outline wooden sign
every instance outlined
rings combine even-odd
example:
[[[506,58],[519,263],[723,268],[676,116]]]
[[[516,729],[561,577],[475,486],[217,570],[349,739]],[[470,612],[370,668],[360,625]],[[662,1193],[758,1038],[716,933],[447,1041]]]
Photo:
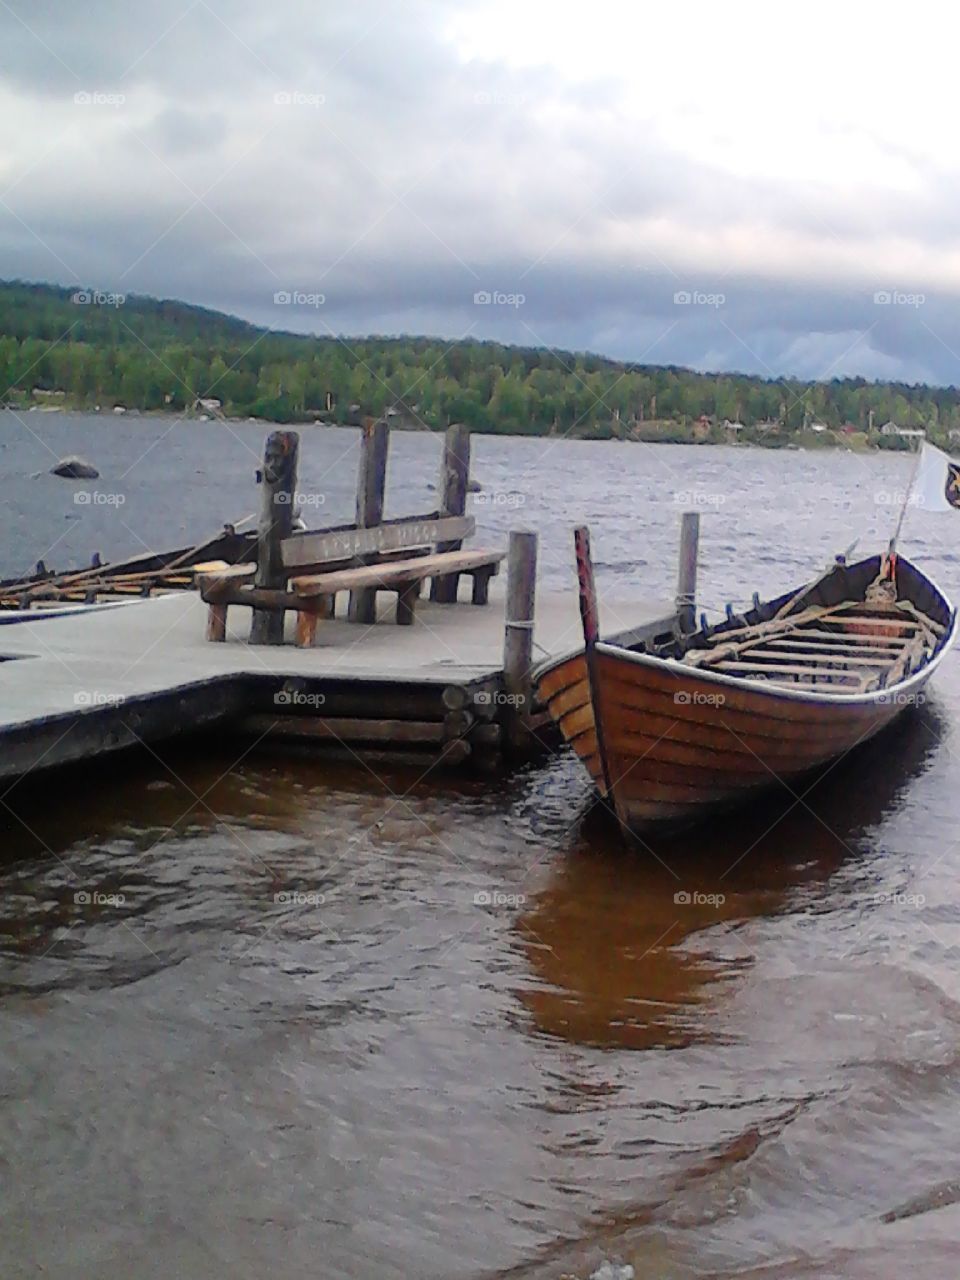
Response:
[[[288,570],[379,553],[411,549],[451,541],[462,541],[472,536],[475,530],[475,519],[469,516],[462,516],[381,524],[368,528],[351,528],[342,530],[310,532],[294,536],[283,541],[281,552],[284,566]]]

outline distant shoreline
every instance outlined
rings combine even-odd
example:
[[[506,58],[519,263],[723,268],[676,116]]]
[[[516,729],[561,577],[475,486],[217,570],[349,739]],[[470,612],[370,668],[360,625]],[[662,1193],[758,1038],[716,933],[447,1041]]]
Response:
[[[804,430],[776,433],[771,429],[762,430],[746,425],[735,433],[716,425],[698,437],[686,423],[666,422],[644,431],[642,424],[629,428],[603,430],[603,424],[581,431],[501,430],[478,427],[471,428],[471,434],[497,437],[647,444],[669,444],[712,447],[717,446],[812,452],[837,450],[858,453],[907,453],[913,450],[913,437],[893,435],[869,435],[865,432],[847,433],[831,429],[815,432]],[[359,429],[360,422],[342,422],[318,416],[296,421],[283,421],[265,418],[214,413],[179,412],[161,408],[143,409],[81,407],[61,402],[24,405],[0,404],[0,413],[53,415],[76,414],[107,419],[176,419],[197,424],[258,425],[267,428],[285,427],[296,428],[313,427]],[[439,434],[442,429],[403,419],[398,416],[391,426],[393,430]]]

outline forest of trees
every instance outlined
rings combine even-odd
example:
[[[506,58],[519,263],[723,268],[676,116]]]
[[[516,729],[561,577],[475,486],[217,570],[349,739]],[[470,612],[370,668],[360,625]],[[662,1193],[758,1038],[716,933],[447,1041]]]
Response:
[[[632,435],[658,439],[724,439],[723,420],[744,423],[743,438],[774,444],[809,437],[812,424],[871,433],[870,439],[889,446],[901,442],[876,434],[885,422],[926,430],[936,439],[960,427],[960,393],[955,389],[845,379],[814,383],[731,374],[701,374],[678,368],[626,364],[596,356],[482,342],[416,338],[356,338],[310,337],[258,328],[236,318],[177,302],[131,297],[122,300],[85,291],[13,282],[0,284],[0,403],[26,408],[60,392],[64,407],[194,412],[197,398],[217,398],[225,414],[281,422],[321,418],[346,424],[393,408],[406,421],[437,429],[459,420],[478,431],[518,434]]]

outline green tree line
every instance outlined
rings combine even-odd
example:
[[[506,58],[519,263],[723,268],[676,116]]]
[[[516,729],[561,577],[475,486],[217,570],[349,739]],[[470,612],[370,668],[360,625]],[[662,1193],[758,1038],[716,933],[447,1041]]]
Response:
[[[487,341],[447,341],[417,337],[337,339],[266,330],[226,315],[182,303],[139,297],[119,298],[46,285],[0,282],[0,402],[25,406],[44,394],[62,393],[63,403],[76,408],[124,406],[139,411],[194,412],[198,398],[217,398],[225,414],[283,422],[319,417],[346,424],[394,408],[405,420],[438,429],[460,420],[475,430],[513,434],[572,434],[591,437],[647,432],[664,439],[723,438],[723,420],[744,423],[747,438],[765,438],[768,443],[809,435],[812,424],[877,431],[887,420],[941,437],[960,425],[960,393],[955,389],[849,379],[818,383],[730,374],[702,374],[679,368],[623,363],[588,354],[509,346]]]

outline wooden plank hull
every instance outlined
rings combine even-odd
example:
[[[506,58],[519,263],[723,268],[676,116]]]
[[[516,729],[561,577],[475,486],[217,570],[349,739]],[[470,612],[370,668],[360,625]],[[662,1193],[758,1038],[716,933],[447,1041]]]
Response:
[[[622,825],[635,833],[668,824],[693,823],[714,811],[739,802],[760,789],[786,784],[846,753],[891,723],[911,702],[888,694],[838,705],[786,697],[743,680],[731,688],[653,658],[599,645],[593,655],[595,707],[584,654],[575,656],[540,678],[539,691],[565,738],[583,762],[601,795],[609,797]],[[596,713],[602,725],[604,762],[599,754]]]
[[[689,825],[722,808],[741,803],[760,790],[783,785],[798,792],[797,779],[841,757],[879,732],[910,706],[922,700],[923,689],[956,636],[956,614],[945,615],[944,637],[929,661],[915,673],[884,690],[865,693],[798,684],[793,688],[775,687],[765,681],[715,672],[674,659],[601,642],[543,670],[536,675],[539,695],[624,828],[637,834],[666,825]]]

